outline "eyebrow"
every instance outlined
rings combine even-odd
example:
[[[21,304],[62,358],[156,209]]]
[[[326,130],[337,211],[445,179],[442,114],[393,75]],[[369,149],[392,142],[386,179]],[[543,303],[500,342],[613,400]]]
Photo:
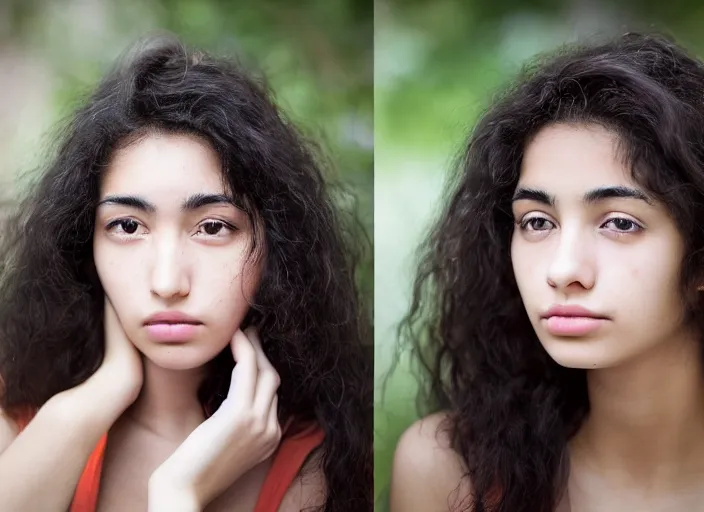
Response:
[[[651,205],[652,203],[651,199],[642,192],[633,188],[622,186],[609,186],[607,187],[600,187],[589,191],[584,194],[582,201],[587,204],[592,204],[609,199],[618,198],[624,198],[641,200]],[[513,194],[512,202],[523,200],[528,200],[538,202],[554,208],[556,201],[556,197],[543,190],[520,187]]]
[[[209,205],[220,204],[230,205],[239,208],[231,197],[221,194],[208,194],[200,193],[189,196],[181,205],[181,212],[194,211]],[[145,199],[138,196],[122,196],[112,195],[106,197],[98,203],[98,208],[102,205],[120,205],[141,210],[148,213],[154,213],[157,209],[155,205]]]

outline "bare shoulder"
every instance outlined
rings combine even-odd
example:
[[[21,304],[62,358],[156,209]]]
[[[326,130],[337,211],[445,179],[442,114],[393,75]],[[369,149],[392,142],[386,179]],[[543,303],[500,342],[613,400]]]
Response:
[[[394,458],[391,482],[390,503],[390,512],[413,511],[445,512],[452,509],[452,505],[460,502],[469,495],[469,482],[465,477],[466,467],[461,457],[451,446],[447,413],[442,412],[428,416],[417,421],[404,432],[397,445]]]
[[[299,474],[289,487],[284,497],[278,510],[280,512],[299,512],[310,507],[314,508],[324,506],[326,499],[326,486],[325,477],[322,466],[322,452],[319,450],[315,450],[308,459],[302,468]]]
[[[0,453],[2,453],[6,450],[19,434],[19,429],[17,423],[7,414],[0,408]]]

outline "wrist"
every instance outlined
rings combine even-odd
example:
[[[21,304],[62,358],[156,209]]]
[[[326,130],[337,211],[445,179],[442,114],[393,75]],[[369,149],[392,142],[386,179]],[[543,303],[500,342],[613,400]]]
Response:
[[[80,386],[76,388],[92,404],[97,404],[102,415],[107,418],[111,418],[113,423],[134,401],[137,397],[139,390],[135,392],[120,379],[101,368]]]
[[[50,399],[46,405],[50,407],[60,423],[67,423],[83,429],[87,428],[101,434],[107,432],[126,408],[121,406],[111,393],[109,388],[94,380],[89,379],[82,384],[59,393]]]

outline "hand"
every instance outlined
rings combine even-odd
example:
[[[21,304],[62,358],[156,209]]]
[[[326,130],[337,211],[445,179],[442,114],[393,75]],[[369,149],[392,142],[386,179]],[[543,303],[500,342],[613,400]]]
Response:
[[[119,410],[118,415],[135,401],[142,387],[143,381],[143,370],[141,356],[137,349],[127,337],[112,304],[106,296],[105,300],[104,323],[105,353],[103,362],[94,375],[88,379],[87,384],[99,386],[104,393],[105,401],[112,404]]]
[[[271,456],[278,446],[281,438],[281,430],[277,415],[279,376],[263,352],[257,333],[252,327],[243,332],[238,329],[231,341],[231,347],[236,364],[232,372],[231,381],[227,397],[215,413],[195,429],[167,460],[155,471],[150,480],[150,503],[156,503],[160,500],[152,495],[152,491],[169,489],[178,494],[191,496],[200,507],[204,507],[250,469]]]

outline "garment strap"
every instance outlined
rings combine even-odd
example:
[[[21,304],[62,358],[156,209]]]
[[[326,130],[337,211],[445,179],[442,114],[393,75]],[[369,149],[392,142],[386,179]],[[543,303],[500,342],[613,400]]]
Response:
[[[270,469],[260,491],[258,499],[254,512],[277,512],[289,487],[294,481],[311,452],[321,444],[324,438],[324,431],[317,425],[312,425],[305,430],[283,440],[274,456]]]
[[[103,463],[107,442],[107,432],[101,438],[89,458],[78,482],[70,510],[70,512],[94,512],[97,508],[98,497],[100,488],[101,476]]]

